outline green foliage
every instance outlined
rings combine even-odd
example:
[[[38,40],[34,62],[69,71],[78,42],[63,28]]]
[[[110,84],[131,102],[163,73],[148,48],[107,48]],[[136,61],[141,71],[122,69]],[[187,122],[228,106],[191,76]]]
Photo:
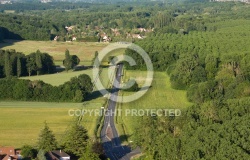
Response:
[[[48,126],[46,122],[43,124],[45,125],[43,131],[42,129],[38,139],[38,144],[37,144],[39,149],[39,153],[41,149],[42,150],[46,152],[51,151],[57,148],[57,143],[55,137],[53,133]]]
[[[69,130],[67,131],[66,136],[64,142],[64,146],[66,151],[74,154],[78,156],[83,156],[85,153],[89,137],[88,136],[87,131],[83,126],[78,124],[75,122],[74,122]]]
[[[19,56],[17,59],[17,77],[20,77],[22,74],[22,66],[21,61]]]
[[[63,61],[63,65],[65,66],[65,70],[68,72],[71,68],[72,69],[80,63],[80,59],[75,55],[73,55],[71,56],[68,49],[65,51],[65,59]]]
[[[33,147],[28,145],[24,145],[23,147],[22,145],[21,152],[22,150],[21,154],[23,158],[35,158],[37,154],[37,152]]]
[[[18,77],[28,75],[30,76],[34,74],[34,72],[37,72],[37,74],[55,73],[55,66],[53,61],[53,57],[46,53],[42,53],[38,50],[36,53],[32,53],[26,56],[22,53],[17,52],[14,50],[0,50],[0,78],[5,77],[17,76]],[[4,75],[1,73],[5,73]]]
[[[9,78],[12,76],[13,73],[12,70],[12,65],[10,59],[10,53],[9,52],[5,52],[4,57],[4,63],[5,61],[4,67],[5,75],[8,79]]]
[[[45,152],[44,151],[40,149],[37,155],[38,160],[47,160],[45,156]]]
[[[98,53],[99,55],[98,51],[95,51],[95,54],[93,59],[92,60],[92,65],[96,64],[96,66],[99,66],[100,65],[100,61],[98,57]]]
[[[71,58],[72,64],[72,68],[73,68],[79,64],[80,63],[80,59],[75,55],[72,55]]]
[[[65,53],[65,59],[63,61],[63,65],[65,66],[65,70],[67,71],[71,69],[72,69],[72,62],[70,56],[69,50],[66,50]]]
[[[40,73],[40,69],[41,70],[43,66],[42,63],[41,53],[38,49],[35,55],[35,59],[36,67],[37,75],[41,74]]]
[[[84,155],[83,153],[79,159],[80,160],[100,160],[99,155],[101,154],[98,154],[92,151],[92,148],[90,144],[88,144],[85,150]]]
[[[55,87],[49,84],[47,84],[41,81],[36,81],[38,80],[33,81],[11,78],[13,79],[1,79],[0,82],[0,94],[1,92],[0,99],[3,100],[8,100],[10,99],[15,100],[34,101],[57,102],[81,102],[92,92],[93,86],[91,79],[88,75],[84,74],[83,74],[73,78],[70,81],[66,82],[62,85]]]

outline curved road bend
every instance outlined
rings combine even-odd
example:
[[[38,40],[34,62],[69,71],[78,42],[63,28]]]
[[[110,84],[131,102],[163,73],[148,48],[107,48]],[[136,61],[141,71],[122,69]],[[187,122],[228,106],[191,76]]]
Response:
[[[104,125],[101,132],[101,138],[106,156],[112,160],[130,160],[130,158],[134,155],[141,153],[140,150],[137,150],[132,152],[130,148],[127,146],[123,146],[122,147],[120,138],[116,129],[115,126],[114,120],[116,112],[115,113],[116,101],[118,95],[122,72],[123,64],[119,64],[115,75],[116,80],[114,82],[111,93],[112,93],[110,98],[109,101],[107,110],[104,116]]]

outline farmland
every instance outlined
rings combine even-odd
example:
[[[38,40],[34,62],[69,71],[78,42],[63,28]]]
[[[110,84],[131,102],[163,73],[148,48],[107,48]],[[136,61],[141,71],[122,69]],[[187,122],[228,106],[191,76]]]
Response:
[[[80,58],[81,62],[81,64],[89,65],[90,63],[89,62],[93,59],[95,51],[99,51],[109,44],[105,43],[89,42],[65,42],[45,41],[31,41],[27,40],[21,41],[5,40],[6,43],[0,43],[0,48],[5,50],[8,49],[14,49],[19,52],[23,52],[25,54],[29,54],[39,49],[41,52],[45,52],[50,54],[54,59],[57,65],[61,65],[65,55],[65,50],[68,49],[72,55],[76,55]]]
[[[61,142],[61,138],[62,139],[67,128],[78,115],[73,117],[68,114],[70,109],[87,109],[92,110],[99,109],[102,107],[106,100],[107,99],[100,95],[96,96],[92,100],[91,96],[84,106],[83,103],[55,103],[33,102],[0,102],[0,108],[1,112],[0,125],[1,126],[0,139],[1,145],[6,146],[11,146],[20,147],[25,144],[34,145],[37,141],[38,135],[44,124],[42,124],[46,121],[55,134],[56,138]],[[23,79],[37,80],[41,80],[52,85],[57,86],[67,81],[72,77],[77,76],[81,74],[88,74],[93,80],[92,73],[92,69],[88,69],[81,71],[76,71],[64,72],[55,74],[38,76],[23,77]],[[87,115],[82,118],[82,124],[88,129],[88,133],[90,137],[94,137],[98,118],[98,116]],[[109,79],[107,78],[108,70],[107,68],[104,68],[100,76],[103,85],[107,87],[109,83]]]
[[[45,120],[53,131],[57,139],[60,143],[63,138],[64,134],[66,130],[70,125],[74,119],[71,115],[70,117],[68,113],[70,109],[74,110],[83,108],[88,109],[98,109],[103,105],[100,103],[90,103],[85,106],[81,103],[55,103],[33,102],[0,102],[0,111],[1,109],[0,124],[1,128],[0,131],[0,141],[2,146],[11,146],[20,147],[24,145],[24,144],[35,145],[39,134],[44,125]],[[87,115],[83,117],[82,123],[88,130],[88,134],[93,137],[96,124],[98,117],[91,117]]]

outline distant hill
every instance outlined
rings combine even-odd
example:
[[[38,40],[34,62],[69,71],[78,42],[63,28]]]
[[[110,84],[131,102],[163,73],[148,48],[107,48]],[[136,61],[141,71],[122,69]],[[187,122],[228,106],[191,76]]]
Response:
[[[0,0],[0,2],[5,2],[7,4],[6,2],[39,2],[43,3],[56,2],[80,2],[97,3],[106,3],[123,2],[151,2],[156,1],[165,3],[180,2],[200,2],[204,1],[205,2],[210,0]]]
[[[237,1],[246,3],[250,3],[250,0],[210,0],[212,3],[212,1],[223,2],[233,1]]]

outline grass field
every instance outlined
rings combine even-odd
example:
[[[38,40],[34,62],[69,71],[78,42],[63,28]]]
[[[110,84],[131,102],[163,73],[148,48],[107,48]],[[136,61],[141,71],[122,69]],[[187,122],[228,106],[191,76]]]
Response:
[[[21,41],[5,40],[6,43],[0,43],[0,48],[3,49],[14,49],[19,52],[23,52],[25,54],[29,54],[38,50],[38,49],[42,52],[46,52],[53,56],[55,61],[56,61],[56,64],[61,64],[61,62],[64,58],[65,54],[65,50],[67,49],[69,50],[71,55],[75,54],[79,57],[82,63],[80,64],[83,64],[88,65],[91,60],[93,59],[95,51],[99,51],[101,50],[108,45],[107,43],[87,42],[66,42],[46,41],[33,41],[25,40]]]
[[[64,136],[66,130],[72,122],[76,116],[69,116],[69,110],[71,109],[75,110],[83,107],[83,103],[60,103],[26,102],[0,102],[0,111],[1,109],[0,118],[0,146],[9,146],[20,147],[24,145],[24,144],[35,145],[39,134],[44,125],[45,120],[51,129],[52,129],[57,139],[60,143]],[[88,132],[91,137],[94,135],[94,131],[98,117],[91,117],[87,115],[83,117],[82,124],[87,128]],[[99,109],[103,105],[100,103],[96,103],[92,102],[84,106],[87,109]]]
[[[92,73],[92,69],[86,69],[88,70],[78,71],[73,71],[57,73],[54,74],[44,75],[37,76],[23,77],[20,79],[28,79],[33,81],[34,80],[41,80],[52,85],[57,86],[62,84],[69,80],[73,77],[77,76],[81,74],[85,74],[89,75],[92,79],[93,81]],[[103,83],[108,83],[108,79],[104,77],[106,77],[107,76],[108,70],[107,68],[104,68],[101,75],[100,74],[100,79],[103,80]]]
[[[20,147],[25,144],[34,145],[36,142],[40,131],[43,127],[43,122],[47,121],[48,125],[54,132],[58,141],[61,141],[67,128],[74,119],[75,116],[69,116],[68,111],[71,109],[80,109],[84,108],[89,109],[100,109],[104,104],[107,99],[102,96],[98,96],[91,100],[90,99],[84,107],[82,103],[54,103],[32,102],[0,102],[0,146],[11,146]],[[38,80],[42,80],[53,85],[57,85],[62,84],[67,81],[72,77],[85,73],[86,74],[92,75],[92,69],[87,69],[89,70],[70,72],[64,72],[56,74],[28,77],[24,77],[25,79]],[[82,118],[82,123],[88,131],[90,137],[94,137],[95,133],[94,132],[96,128],[99,117],[92,115],[93,116],[87,115]],[[106,88],[109,84],[109,78],[107,78],[108,73],[108,69],[104,68],[100,76],[101,81]]]
[[[134,116],[125,116],[124,110],[127,109],[180,109],[180,110],[185,108],[191,105],[187,100],[186,97],[186,93],[185,91],[175,90],[171,88],[170,80],[169,76],[167,76],[165,72],[155,72],[154,75],[154,79],[152,83],[152,86],[144,96],[137,100],[132,102],[128,103],[119,104],[117,108],[122,109],[122,116],[117,116],[116,119],[117,124],[116,125],[119,131],[119,135],[126,135],[127,135],[128,141],[133,141],[133,129],[137,124],[136,122],[138,117]],[[146,74],[146,72],[140,71],[125,71],[124,78],[122,79],[126,82],[129,78],[130,77],[134,78],[138,82],[139,86],[143,84],[145,80]],[[132,93],[127,92],[123,92],[119,93],[124,96]],[[125,137],[125,141],[127,136],[123,136],[121,137]]]

